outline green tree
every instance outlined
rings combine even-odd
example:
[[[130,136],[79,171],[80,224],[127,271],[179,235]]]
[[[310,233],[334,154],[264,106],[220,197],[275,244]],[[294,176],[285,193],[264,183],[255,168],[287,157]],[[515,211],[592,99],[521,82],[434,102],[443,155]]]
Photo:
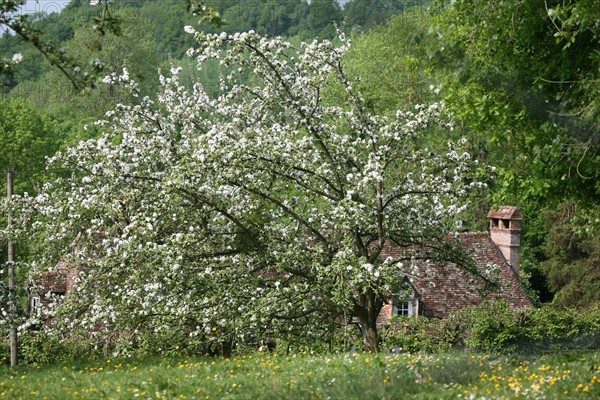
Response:
[[[502,159],[504,165],[501,188],[505,197],[515,194],[522,199],[542,198],[555,203],[566,197],[594,204],[598,194],[598,158],[599,82],[598,75],[600,59],[597,55],[597,44],[600,33],[596,21],[600,20],[600,10],[590,0],[570,2],[569,13],[580,15],[579,24],[572,21],[571,34],[567,34],[555,15],[563,2],[549,1],[545,3],[502,1],[491,3],[458,0],[440,14],[438,27],[443,38],[436,50],[440,60],[450,68],[444,78],[448,91],[448,104],[453,106],[458,117],[466,121],[472,130],[487,133],[493,145],[499,145],[508,151],[493,151],[497,154],[511,155]]]
[[[145,34],[151,34],[151,36],[156,43],[156,54],[163,60],[170,58],[179,59],[184,56],[187,49],[193,46],[193,38],[183,32],[182,27],[187,24],[193,24],[198,19],[186,13],[183,7],[181,7],[181,0],[167,0],[165,1],[149,1],[143,2],[139,10],[140,16],[148,21],[142,23],[146,31]],[[130,31],[133,32],[136,27],[136,22],[142,22],[139,20],[131,21]],[[210,22],[205,24],[210,28]]]
[[[102,75],[101,64],[95,63],[95,59],[82,61],[73,57],[62,49],[57,42],[47,37],[47,33],[55,33],[60,39],[71,35],[68,31],[54,31],[46,25],[36,23],[39,15],[31,15],[19,13],[21,0],[5,0],[0,3],[0,27],[4,29],[10,29],[26,43],[34,47],[49,63],[60,71],[70,82],[75,89],[94,88]],[[122,22],[119,17],[113,14],[112,0],[95,0],[88,2],[81,0],[74,0],[66,7],[67,15],[71,10],[99,10],[94,12],[92,30],[100,36],[110,34],[119,35],[122,28]],[[207,6],[203,0],[183,0],[183,7],[192,15],[208,21],[213,25],[218,26],[222,24],[220,16],[213,7]],[[7,57],[0,58],[0,76],[13,74],[16,66],[22,59],[22,54],[16,53]],[[84,15],[90,13],[88,11],[84,11]]]
[[[226,1],[220,4],[223,9],[223,15],[226,22],[222,29],[230,33],[254,30],[262,34],[274,36],[285,36],[294,35],[304,30],[303,23],[305,22],[309,7],[307,3],[301,0],[270,0],[266,1],[248,0],[243,0],[239,1]]]
[[[581,217],[574,202],[564,201],[553,212],[547,211],[545,216],[550,236],[545,243],[545,248],[548,259],[541,263],[541,269],[547,277],[549,288],[556,293],[552,304],[566,308],[575,307],[581,309],[592,307],[600,303],[600,240],[597,236],[578,233],[578,221]]]
[[[114,9],[114,16],[124,23],[119,36],[111,35],[99,36],[90,29],[90,23],[85,20],[78,20],[74,29],[74,37],[63,44],[66,50],[74,58],[98,63],[104,74],[121,73],[125,67],[129,75],[140,84],[138,96],[156,92],[158,82],[156,74],[147,72],[158,70],[159,60],[156,51],[156,44],[151,35],[152,25],[144,19],[135,15],[131,9]],[[24,82],[16,87],[11,93],[15,96],[29,96],[36,106],[65,121],[76,121],[80,127],[104,116],[105,112],[113,108],[119,102],[132,102],[134,99],[131,94],[117,87],[100,82],[95,90],[78,91],[73,89],[71,83],[58,71],[50,70],[40,82]],[[75,132],[82,132],[74,125]]]
[[[459,0],[451,2],[440,2],[436,21],[430,29],[438,38],[437,46],[429,50],[437,64],[446,103],[472,141],[481,145],[482,153],[489,162],[498,166],[499,177],[494,188],[494,202],[519,204],[531,223],[525,233],[526,245],[535,256],[523,263],[535,268],[550,255],[544,248],[561,247],[549,233],[549,226],[540,222],[559,205],[565,202],[576,204],[578,218],[568,225],[585,241],[598,229],[600,182],[599,124],[600,60],[598,53],[600,10],[595,0],[533,2],[527,1],[497,1],[493,2]],[[557,284],[551,283],[554,289],[559,290]]]
[[[28,102],[22,99],[16,99],[8,101],[0,101],[0,156],[0,167],[4,173],[8,168],[15,172],[15,184],[14,193],[18,194],[24,192],[35,193],[47,179],[45,169],[46,157],[53,155],[61,145],[64,138],[57,128],[56,124],[48,118],[36,112]],[[0,187],[6,193],[6,183],[3,179]]]
[[[392,18],[386,24],[375,28],[367,33],[359,35],[354,38],[354,44],[347,60],[347,67],[350,72],[361,77],[360,88],[373,103],[372,106],[380,112],[392,112],[400,108],[413,107],[418,104],[430,102],[436,98],[435,87],[430,87],[436,82],[432,77],[432,69],[429,64],[429,59],[427,51],[435,42],[428,32],[428,24],[431,20],[427,14],[408,12]]]
[[[16,99],[9,101],[0,101],[0,167],[3,177],[7,170],[13,170],[14,188],[13,193],[18,194],[28,193],[33,194],[40,190],[43,184],[49,180],[45,168],[45,158],[54,154],[63,141],[60,132],[52,121],[33,110],[32,106],[22,99]],[[0,253],[0,315],[0,335],[3,336],[8,325],[21,326],[26,319],[27,293],[25,289],[28,284],[28,269],[25,262],[30,254],[30,250],[34,245],[31,240],[25,241],[13,240],[16,249],[15,267],[14,287],[10,296],[7,282],[14,277],[7,278],[9,269],[7,265],[8,258],[5,250],[8,242],[6,197],[4,195],[0,203],[1,210],[0,217],[0,245],[2,249]],[[5,177],[0,185],[0,190],[5,194],[7,190]],[[16,314],[12,312],[13,306]]]
[[[416,11],[411,9],[415,7],[419,9],[423,9],[432,3],[432,1],[426,0],[353,0],[346,3],[343,11],[344,15],[347,19],[348,24],[353,28],[365,29],[366,30],[383,24],[394,15],[403,12]]]
[[[339,3],[335,0],[310,1],[308,13],[305,24],[307,30],[311,35],[313,37],[328,38],[335,38],[335,23],[341,25],[343,17]]]

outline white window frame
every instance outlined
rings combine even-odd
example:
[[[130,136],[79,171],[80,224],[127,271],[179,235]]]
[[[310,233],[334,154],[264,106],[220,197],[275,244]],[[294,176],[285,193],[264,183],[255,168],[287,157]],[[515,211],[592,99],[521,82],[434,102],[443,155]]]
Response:
[[[409,298],[395,298],[392,305],[392,316],[416,316],[418,307],[418,299],[413,297]]]
[[[392,316],[400,316],[417,317],[419,313],[419,296],[415,288],[408,277],[404,277],[399,286],[399,293],[392,298]]]
[[[41,307],[42,307],[40,295],[36,294],[36,295],[31,296],[30,303],[30,315],[33,316],[37,316],[41,315]]]

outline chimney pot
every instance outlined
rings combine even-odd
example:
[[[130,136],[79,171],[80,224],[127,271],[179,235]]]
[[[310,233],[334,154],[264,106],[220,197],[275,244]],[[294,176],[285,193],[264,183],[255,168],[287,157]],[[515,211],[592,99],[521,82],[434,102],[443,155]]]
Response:
[[[498,246],[505,258],[516,272],[518,275],[520,267],[520,235],[521,223],[523,216],[521,212],[517,207],[511,206],[500,206],[497,211],[492,208],[488,214],[490,221],[490,236],[493,242]]]

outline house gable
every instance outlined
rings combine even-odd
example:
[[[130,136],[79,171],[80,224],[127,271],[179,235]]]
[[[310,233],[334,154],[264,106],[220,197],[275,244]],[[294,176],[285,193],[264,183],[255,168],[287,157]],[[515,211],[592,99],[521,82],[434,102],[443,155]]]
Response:
[[[68,259],[64,259],[58,263],[54,271],[45,273],[38,279],[34,279],[34,293],[31,294],[33,298],[38,298],[41,306],[46,306],[49,302],[49,295],[57,295],[66,296],[70,293],[75,290],[75,281],[79,271],[76,267],[70,264]]]
[[[504,300],[513,310],[533,306],[519,281],[518,270],[520,240],[520,223],[522,216],[518,208],[505,206],[498,211],[490,210],[491,233],[483,232],[468,232],[455,235],[448,235],[447,240],[456,242],[473,258],[478,274],[472,273],[453,263],[419,261],[414,261],[410,269],[414,272],[409,278],[419,296],[418,315],[430,317],[444,318],[464,308],[481,306],[486,301]],[[400,260],[404,251],[391,245],[384,248],[381,256],[384,260],[389,257],[393,260]],[[378,323],[387,323],[392,316],[392,299],[383,308],[378,319]],[[491,286],[489,282],[496,283]]]
[[[465,270],[456,264],[431,263],[427,265],[418,266],[419,272],[413,283],[421,295],[421,305],[422,315],[443,318],[463,308],[479,306],[486,300],[492,301],[502,299],[506,301],[512,308],[523,308],[531,305],[520,283],[518,275],[506,261],[500,250],[487,233],[480,232],[476,233],[464,233],[459,236],[460,244],[473,258],[479,273],[497,285],[490,287],[483,278]]]

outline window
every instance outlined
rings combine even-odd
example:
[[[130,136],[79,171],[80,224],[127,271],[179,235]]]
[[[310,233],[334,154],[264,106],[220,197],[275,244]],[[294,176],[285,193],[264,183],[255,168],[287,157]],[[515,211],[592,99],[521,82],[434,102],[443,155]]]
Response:
[[[399,285],[397,295],[392,298],[392,316],[417,316],[419,313],[419,295],[415,288],[410,281],[408,277],[404,277],[404,278]]]
[[[413,298],[395,298],[393,303],[392,310],[392,316],[417,316],[417,306],[418,300]]]
[[[30,300],[30,315],[33,316],[39,316],[41,313],[41,300],[39,295],[33,295]]]

